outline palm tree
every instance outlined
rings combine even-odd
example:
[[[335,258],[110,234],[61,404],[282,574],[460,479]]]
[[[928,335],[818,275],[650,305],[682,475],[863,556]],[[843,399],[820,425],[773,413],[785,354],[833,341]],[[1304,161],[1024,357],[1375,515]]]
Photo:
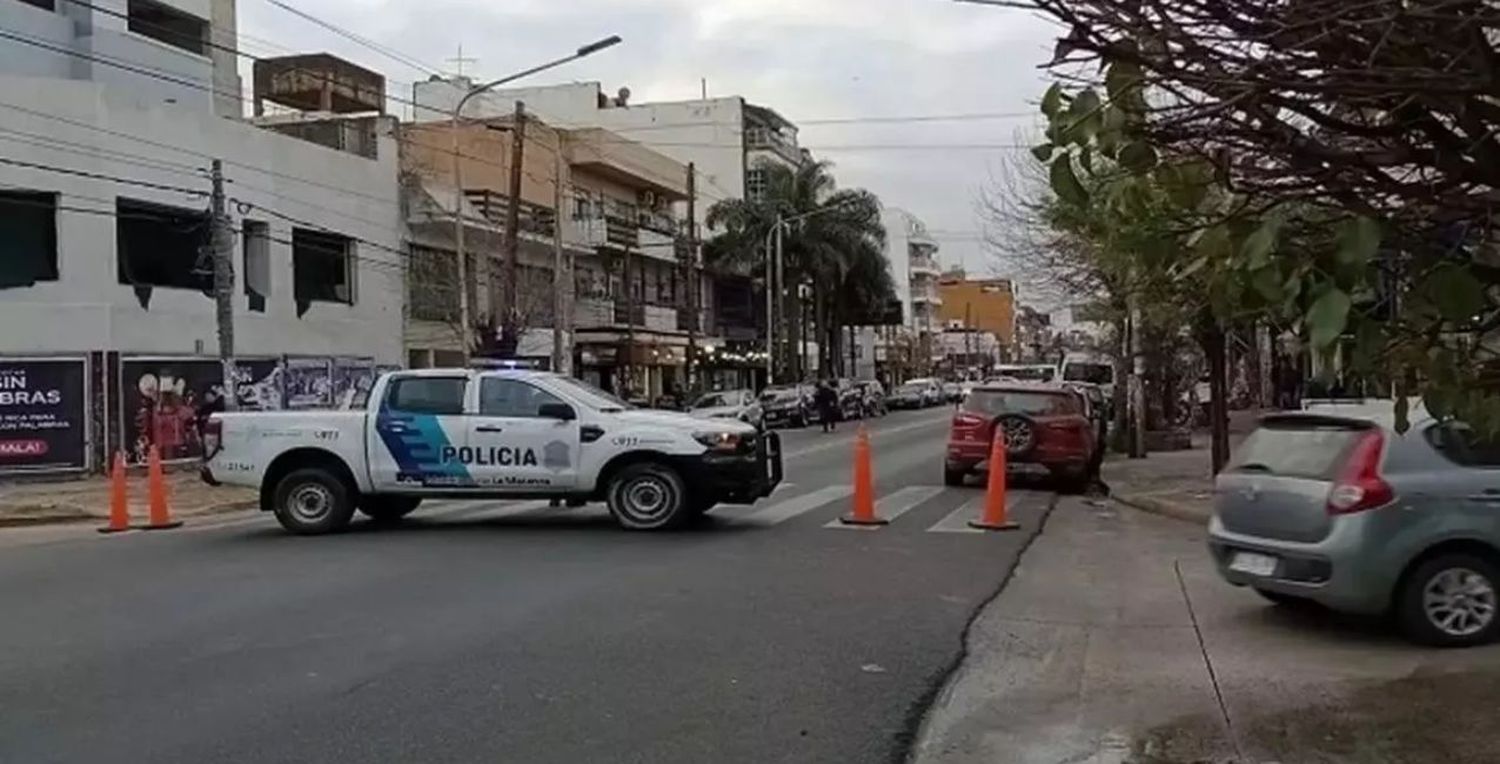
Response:
[[[784,309],[780,320],[790,338],[801,336],[803,302],[794,296],[810,289],[813,324],[819,347],[819,371],[823,374],[837,374],[842,365],[840,325],[858,316],[871,314],[869,307],[895,299],[884,250],[886,234],[880,219],[880,202],[876,196],[862,189],[837,189],[828,162],[810,162],[795,170],[765,161],[758,167],[767,174],[766,192],[756,200],[728,199],[711,206],[706,223],[721,232],[707,243],[706,257],[710,266],[741,273],[763,274],[765,270],[765,240],[778,220],[790,220],[783,233],[784,286],[793,297],[782,300]],[[802,378],[800,355],[788,347],[781,367],[789,378]]]

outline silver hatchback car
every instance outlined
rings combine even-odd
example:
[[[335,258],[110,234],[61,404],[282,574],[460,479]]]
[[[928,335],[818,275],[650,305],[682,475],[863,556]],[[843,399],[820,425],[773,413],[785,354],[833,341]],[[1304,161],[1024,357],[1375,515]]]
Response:
[[[1418,409],[1412,412],[1412,426],[1404,436],[1394,432],[1392,404],[1269,415],[1241,445],[1217,480],[1209,546],[1222,576],[1232,584],[1250,587],[1279,604],[1310,600],[1343,612],[1392,615],[1412,640],[1441,646],[1464,646],[1493,641],[1500,633],[1496,594],[1500,591],[1500,446],[1482,439],[1462,423],[1436,421]]]

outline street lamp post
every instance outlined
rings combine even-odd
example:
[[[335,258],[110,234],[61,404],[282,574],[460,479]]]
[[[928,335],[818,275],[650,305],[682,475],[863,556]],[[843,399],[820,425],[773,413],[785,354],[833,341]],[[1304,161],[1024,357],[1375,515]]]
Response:
[[[788,218],[779,217],[767,233],[765,245],[767,254],[766,275],[767,305],[766,358],[767,386],[774,384],[775,356],[774,331],[775,305],[775,285],[777,272],[784,273],[783,262],[783,230],[787,225],[816,216],[841,209],[852,201],[845,204],[820,208]],[[793,345],[794,339],[788,332],[787,341],[789,345]]]
[[[580,47],[573,54],[470,88],[458,102],[451,113],[451,151],[453,158],[453,177],[455,186],[454,237],[458,273],[462,351],[467,359],[471,346],[472,317],[468,286],[469,275],[465,250],[465,235],[463,215],[464,197],[462,177],[461,146],[459,134],[459,126],[463,109],[471,99],[504,84],[577,60],[618,44],[623,40],[620,36],[614,35]],[[556,224],[561,226],[561,210],[556,212]]]

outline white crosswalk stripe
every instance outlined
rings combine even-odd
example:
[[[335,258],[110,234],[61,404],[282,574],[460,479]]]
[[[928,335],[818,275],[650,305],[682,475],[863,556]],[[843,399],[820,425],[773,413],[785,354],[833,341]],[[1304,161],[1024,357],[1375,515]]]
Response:
[[[904,514],[912,510],[945,491],[943,486],[910,486],[901,489],[877,501],[875,511],[878,517],[891,522],[895,521]],[[827,528],[871,531],[889,526],[862,526],[845,524],[836,519],[823,526]]]
[[[980,534],[987,532],[983,530],[968,526],[969,521],[981,519],[985,500],[985,496],[982,492],[949,514],[937,523],[926,530],[932,533],[969,533]],[[1010,512],[1014,512],[1017,505],[1017,497],[1014,493],[1007,496],[1006,508]]]
[[[827,487],[766,506],[748,515],[730,520],[732,524],[771,526],[785,521],[838,500],[845,498],[852,494],[851,486],[841,485]]]

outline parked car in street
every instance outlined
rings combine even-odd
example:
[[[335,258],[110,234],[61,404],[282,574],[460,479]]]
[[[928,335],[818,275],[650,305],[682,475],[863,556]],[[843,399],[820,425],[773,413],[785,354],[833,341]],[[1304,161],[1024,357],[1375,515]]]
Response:
[[[800,428],[819,420],[813,397],[814,388],[803,385],[780,385],[765,388],[761,393],[760,400],[767,427],[787,426]]]
[[[865,417],[877,417],[884,416],[887,412],[886,397],[884,387],[878,380],[860,380],[854,384],[861,392]]]
[[[1102,461],[1103,451],[1107,447],[1106,436],[1110,417],[1109,400],[1099,385],[1084,383],[1063,383],[1064,387],[1073,391],[1083,399],[1085,406],[1085,413],[1091,422],[1095,432],[1094,450],[1091,455],[1096,463]]]
[[[1027,365],[1001,365],[996,367],[995,377],[1008,380],[1013,380],[1025,382],[1050,383],[1056,380],[1058,370],[1056,366],[1045,364],[1031,364]]]
[[[763,408],[752,391],[741,389],[708,393],[700,397],[689,409],[688,413],[696,418],[709,419],[734,419],[751,424],[760,429],[765,429],[765,420]]]
[[[943,393],[941,384],[938,380],[931,378],[920,378],[909,380],[905,385],[917,385],[922,393],[921,407],[939,406],[943,401]]]
[[[948,382],[941,385],[944,403],[955,404],[960,402],[964,396],[964,391],[963,386],[956,382]]]
[[[1250,587],[1275,603],[1315,602],[1339,611],[1361,614],[1390,614],[1409,639],[1438,646],[1471,646],[1500,638],[1500,442],[1482,437],[1463,423],[1436,421],[1414,404],[1407,433],[1397,434],[1390,400],[1370,406],[1332,406],[1312,411],[1270,415],[1239,447],[1217,480],[1209,546],[1221,575],[1231,584]]]
[[[925,398],[928,386],[920,382],[908,382],[897,386],[886,399],[886,406],[892,410],[917,409],[925,407]]]
[[[1096,385],[1101,389],[1105,398],[1113,400],[1115,383],[1114,378],[1114,365],[1108,357],[1092,353],[1068,353],[1059,367],[1059,379],[1063,382],[1081,383]]]
[[[846,378],[839,378],[836,382],[839,404],[839,414],[842,421],[861,419],[865,416],[864,391],[851,380]]]
[[[962,486],[968,474],[988,470],[992,444],[997,436],[1004,439],[1007,467],[1015,471],[1042,470],[1061,481],[1066,490],[1077,491],[1086,489],[1094,477],[1089,473],[1090,457],[1096,452],[1096,433],[1081,396],[1061,386],[1020,382],[980,385],[973,390],[952,419],[944,466],[944,484],[951,486]]]

